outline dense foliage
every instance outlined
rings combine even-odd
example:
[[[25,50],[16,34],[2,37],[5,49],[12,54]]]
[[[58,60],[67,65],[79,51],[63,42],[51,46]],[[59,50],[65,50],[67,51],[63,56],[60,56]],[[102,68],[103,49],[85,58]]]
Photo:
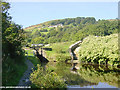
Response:
[[[72,41],[76,41],[80,40],[89,35],[102,36],[109,35],[113,33],[117,33],[118,27],[118,25],[117,20],[100,20],[96,21],[95,18],[91,17],[79,17],[75,18],[69,18],[56,20],[50,21],[36,25],[34,25],[24,29],[25,30],[26,38],[27,43],[37,43],[35,44],[42,43],[52,43],[61,42]]]
[[[120,64],[120,62],[118,56],[118,34],[113,34],[111,35],[102,37],[100,36],[98,37],[94,36],[90,36],[85,38],[80,46],[81,48],[79,50],[79,60],[85,62],[97,63],[98,65],[98,63],[101,64],[105,64],[116,65]]]
[[[22,31],[21,26],[18,25],[11,21],[11,17],[9,15],[8,10],[10,7],[9,3],[3,2],[2,3],[2,49],[3,61],[6,60],[7,57],[13,58],[21,56],[23,53],[22,48],[21,50],[22,46],[22,42],[24,41],[23,35],[24,37],[23,33],[23,29]]]
[[[5,85],[17,85],[17,84],[23,73],[26,69],[27,68],[24,62],[24,51],[22,49],[22,45],[24,41],[24,37],[23,30],[20,25],[18,25],[11,21],[11,17],[9,16],[8,9],[10,8],[10,4],[6,2],[2,2],[2,70],[3,68],[2,77],[3,79],[2,84]]]
[[[34,71],[31,75],[30,79],[33,84],[38,88],[65,88],[66,86],[66,84],[65,84],[63,79],[54,72],[49,71],[51,70],[46,70],[46,71],[41,67],[40,67],[39,63],[37,66],[37,70]]]

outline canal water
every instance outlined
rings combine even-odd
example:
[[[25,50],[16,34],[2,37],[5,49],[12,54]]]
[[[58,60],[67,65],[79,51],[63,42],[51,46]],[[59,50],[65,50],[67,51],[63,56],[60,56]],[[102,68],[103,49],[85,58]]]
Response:
[[[76,63],[72,63],[56,62],[50,62],[45,65],[43,65],[41,66],[45,69],[49,69],[56,73],[57,75],[62,77],[63,78],[64,78],[66,84],[68,85],[67,88],[118,88],[119,86],[120,72],[120,68],[118,68],[110,66],[100,65],[102,66],[98,65],[82,64]]]

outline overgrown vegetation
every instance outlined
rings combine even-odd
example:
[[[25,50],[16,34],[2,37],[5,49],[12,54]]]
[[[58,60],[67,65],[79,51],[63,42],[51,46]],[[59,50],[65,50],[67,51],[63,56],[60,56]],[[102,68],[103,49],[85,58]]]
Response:
[[[6,62],[3,63],[2,68],[2,85],[5,86],[14,86],[18,85],[19,81],[23,75],[23,74],[27,69],[27,65],[24,63],[26,58],[25,57],[23,58],[19,58],[21,59],[16,58],[12,59],[14,58],[10,59],[12,58],[8,58]],[[20,62],[16,62],[15,60],[22,60]]]
[[[23,30],[20,25],[18,25],[11,21],[11,17],[9,15],[8,11],[10,7],[10,4],[6,2],[2,2],[2,85],[4,86],[8,85],[10,86],[17,85],[20,79],[24,72],[27,68],[26,64],[25,63],[24,50],[22,48],[24,41],[24,37]]]
[[[37,70],[34,71],[31,75],[30,79],[34,85],[38,88],[65,88],[66,86],[66,85],[63,79],[54,72],[52,72],[48,70],[45,71],[42,67],[40,67],[39,63],[37,66]]]
[[[105,64],[113,65],[115,66],[120,65],[120,61],[118,57],[118,34],[113,34],[111,35],[102,37],[100,36],[98,37],[94,36],[90,36],[85,38],[80,46],[81,48],[79,50],[79,60],[85,62],[89,63],[90,61],[90,63]]]

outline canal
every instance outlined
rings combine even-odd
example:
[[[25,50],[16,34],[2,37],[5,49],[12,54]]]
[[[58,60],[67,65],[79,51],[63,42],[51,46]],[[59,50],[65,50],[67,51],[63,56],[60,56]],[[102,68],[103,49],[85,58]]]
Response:
[[[118,88],[119,86],[120,69],[120,68],[116,68],[111,66],[99,65],[82,64],[78,63],[72,63],[56,62],[50,62],[46,64],[42,64],[42,66],[46,71],[46,69],[50,69],[51,71],[56,73],[56,74],[60,76],[64,79],[68,89],[71,88]]]

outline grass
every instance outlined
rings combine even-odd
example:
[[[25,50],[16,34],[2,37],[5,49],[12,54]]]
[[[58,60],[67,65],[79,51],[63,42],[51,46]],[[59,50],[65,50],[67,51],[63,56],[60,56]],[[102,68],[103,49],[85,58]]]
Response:
[[[64,61],[70,59],[71,59],[69,52],[69,46],[75,42],[61,42],[59,43],[54,43],[52,44],[48,47],[45,48],[52,48],[52,51],[46,51],[48,50],[45,51],[46,53],[47,58],[52,61],[53,60],[60,61]]]
[[[37,57],[33,56],[28,56],[28,58],[33,64],[35,66],[38,64],[40,64],[40,61]]]
[[[25,58],[17,58],[13,60],[14,59],[8,58],[4,63],[3,61],[2,67],[3,71],[2,69],[2,85],[5,86],[17,86],[19,82],[19,81],[23,75],[23,74],[27,69],[27,65],[25,63],[25,59],[27,58],[23,57]],[[20,61],[15,61],[17,60],[22,60]]]
[[[54,28],[54,27],[49,28],[45,27],[47,28],[40,28],[36,30],[40,31],[42,29],[47,29],[48,31]],[[33,31],[37,29],[25,29],[25,31],[29,31],[33,30]]]
[[[26,66],[25,61],[27,58],[32,62],[34,66],[35,66],[40,63],[39,59],[33,55],[33,50],[26,48],[25,52],[28,52],[28,58],[27,55],[26,53],[25,56],[21,57],[23,56],[19,57],[17,57],[13,59],[9,57],[8,56],[7,60],[3,61],[2,64],[2,85],[5,86],[17,86],[19,82],[19,81],[23,75],[24,73],[27,69],[27,64]],[[23,49],[25,49],[24,47]]]
[[[40,32],[46,35],[50,32]]]
[[[53,27],[49,28],[44,28],[42,29],[47,29],[49,31],[47,32],[40,32],[46,35],[48,34],[51,29],[53,29]],[[41,31],[40,29],[39,31]]]
[[[38,64],[40,64],[40,61],[37,57],[33,55],[33,50],[32,49],[28,49],[24,51],[28,53],[28,57],[26,53],[25,55],[33,64],[35,66]]]

